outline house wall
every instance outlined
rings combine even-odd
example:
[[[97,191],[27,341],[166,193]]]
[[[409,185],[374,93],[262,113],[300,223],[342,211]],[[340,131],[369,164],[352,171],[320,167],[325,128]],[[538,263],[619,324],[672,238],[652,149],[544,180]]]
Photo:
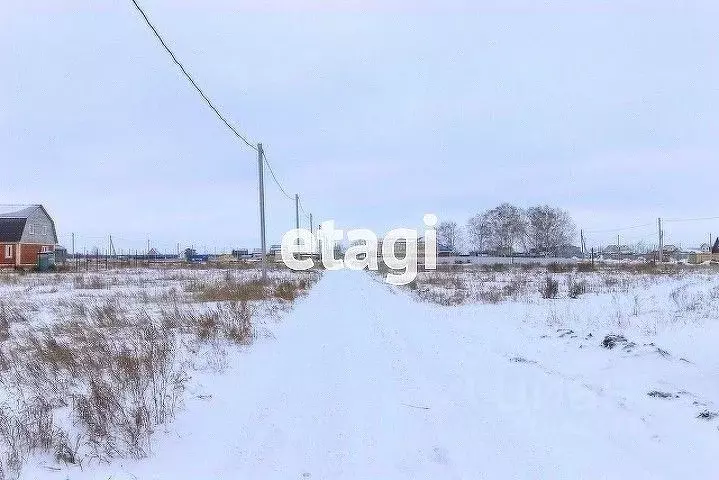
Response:
[[[29,267],[36,265],[38,255],[45,246],[47,251],[54,251],[54,244],[47,244],[43,245],[37,244],[20,244],[0,243],[0,268],[10,268],[18,266]],[[8,244],[13,246],[13,256],[9,259],[5,258],[5,248]]]
[[[43,246],[47,248],[47,251],[54,251],[54,245],[21,244],[21,252],[20,265],[37,265],[37,259],[38,255],[42,250]]]
[[[15,266],[16,262],[17,250],[17,244],[7,243],[0,243],[0,267],[5,267],[3,268],[11,267]],[[11,259],[6,258],[5,252],[7,245],[11,245],[13,248],[13,255]]]
[[[23,234],[21,238],[21,243],[48,245],[55,245],[57,242],[57,238],[54,223],[52,219],[42,207],[37,208],[28,216]]]

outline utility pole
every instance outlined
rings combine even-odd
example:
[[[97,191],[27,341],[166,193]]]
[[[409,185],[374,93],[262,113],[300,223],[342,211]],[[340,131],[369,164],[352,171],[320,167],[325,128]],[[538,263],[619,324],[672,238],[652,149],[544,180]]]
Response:
[[[618,259],[621,260],[621,251],[620,240],[620,236],[618,233],[617,238],[617,251]]]
[[[72,236],[72,254],[73,262],[75,265],[76,268],[77,266],[75,251],[75,234],[73,231]]]
[[[658,256],[658,260],[660,264],[663,262],[663,239],[662,222],[661,218],[658,218],[658,239],[659,243]]]
[[[313,216],[311,212],[309,215],[310,230],[313,237],[314,239],[314,231]],[[315,238],[311,247],[310,254],[315,254],[317,244]]]
[[[298,231],[300,227],[299,216],[299,195],[297,194],[295,194],[295,200],[296,220],[296,228]]]
[[[266,281],[267,277],[266,264],[266,248],[265,225],[264,185],[263,150],[261,142],[257,144],[258,158],[259,190],[260,217],[261,235],[261,254],[262,282]]]

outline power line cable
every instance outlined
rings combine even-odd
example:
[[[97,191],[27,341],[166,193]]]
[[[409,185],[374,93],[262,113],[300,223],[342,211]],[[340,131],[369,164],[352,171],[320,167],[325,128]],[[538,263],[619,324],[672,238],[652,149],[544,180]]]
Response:
[[[294,196],[288,194],[279,181],[266,156],[263,149],[263,156],[265,163],[269,170],[272,178],[280,190],[284,195],[286,197],[290,200],[294,200]]]
[[[700,221],[715,220],[719,219],[719,217],[716,216],[712,217],[708,217],[690,218],[686,218],[680,219],[682,218],[668,219],[663,219],[664,224],[665,223],[672,223],[685,222]]]
[[[612,229],[598,230],[588,230],[584,233],[605,233],[618,232],[646,227],[653,226],[653,223],[649,223],[645,224],[631,226]]]
[[[216,115],[232,132],[248,146],[257,152],[257,147],[248,141],[246,137],[239,133],[219,111],[178,59],[169,47],[150,20],[146,13],[145,13],[136,0],[132,0],[133,4],[140,13],[148,26],[171,57],[174,62],[180,69],[184,75]]]
[[[150,20],[148,16],[140,6],[136,0],[132,0],[132,2],[143,18],[145,22],[152,31],[162,46],[171,57],[173,61],[215,114],[235,136],[242,140],[246,145],[257,152],[257,147],[252,143],[234,127],[230,123],[214,105],[198,84],[186,69],[169,47],[156,28]],[[262,154],[264,161],[275,183],[286,198],[294,201],[294,197],[288,193],[279,181],[267,158],[263,150]]]

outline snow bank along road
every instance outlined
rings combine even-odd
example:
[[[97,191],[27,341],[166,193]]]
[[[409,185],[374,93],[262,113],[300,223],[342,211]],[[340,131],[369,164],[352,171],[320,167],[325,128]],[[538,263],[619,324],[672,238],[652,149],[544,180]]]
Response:
[[[355,479],[499,479],[716,478],[719,431],[713,426],[662,400],[625,398],[601,386],[601,377],[588,378],[576,373],[585,355],[588,363],[611,352],[599,348],[594,352],[576,353],[563,373],[560,361],[550,365],[529,358],[538,351],[520,324],[520,310],[492,305],[450,308],[415,302],[408,293],[393,289],[366,272],[327,272],[319,284],[277,325],[271,327],[274,338],[261,340],[231,360],[233,366],[221,376],[205,377],[203,385],[164,436],[160,435],[149,459],[54,473],[43,470],[27,478],[126,479]]]

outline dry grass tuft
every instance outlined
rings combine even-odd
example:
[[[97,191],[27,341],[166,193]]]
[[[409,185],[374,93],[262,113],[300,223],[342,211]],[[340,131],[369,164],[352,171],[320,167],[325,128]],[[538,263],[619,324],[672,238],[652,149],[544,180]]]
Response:
[[[286,281],[284,281],[275,286],[274,295],[277,298],[288,301],[294,301],[297,296],[298,296],[300,287],[297,283]]]
[[[107,284],[103,281],[101,277],[96,275],[90,276],[78,275],[74,277],[74,288],[77,289],[94,290],[107,288]]]
[[[244,282],[232,280],[209,283],[201,282],[194,282],[187,287],[185,291],[195,293],[198,301],[209,302],[236,301],[258,301],[268,298],[268,294],[266,289],[266,285],[259,279],[254,279]]]
[[[311,284],[310,280],[305,278],[286,280],[269,280],[265,282],[258,278],[252,278],[242,281],[232,276],[231,272],[227,272],[224,279],[220,281],[208,282],[195,281],[186,286],[185,291],[194,294],[196,299],[203,302],[244,302],[259,301],[274,298],[292,302],[303,292],[310,288]]]

